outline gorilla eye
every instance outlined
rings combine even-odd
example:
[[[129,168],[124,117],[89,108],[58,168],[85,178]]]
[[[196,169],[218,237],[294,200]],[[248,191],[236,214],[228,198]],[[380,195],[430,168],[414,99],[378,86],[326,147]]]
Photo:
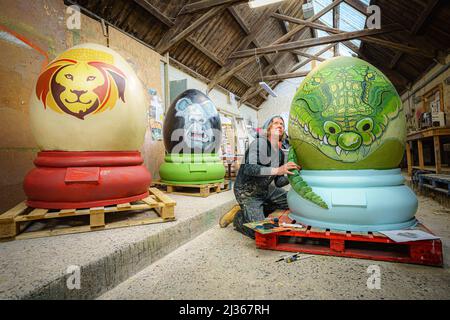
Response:
[[[94,76],[88,76],[87,79],[87,81],[91,81],[95,80],[96,77]]]
[[[65,77],[70,80],[73,80],[73,76],[70,74],[65,74]]]
[[[361,132],[366,132],[372,130],[373,126],[373,120],[370,118],[365,118],[361,120],[356,124],[356,126],[357,130]]]

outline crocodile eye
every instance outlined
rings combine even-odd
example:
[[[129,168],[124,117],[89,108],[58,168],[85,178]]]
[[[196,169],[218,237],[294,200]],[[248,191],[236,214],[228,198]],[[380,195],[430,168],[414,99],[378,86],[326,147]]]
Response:
[[[359,132],[367,132],[372,130],[373,126],[373,120],[370,118],[365,118],[361,120],[356,124],[356,127]]]
[[[326,121],[324,124],[324,128],[325,132],[329,133],[330,134],[336,134],[341,132],[341,130],[340,126],[336,123],[332,121]]]

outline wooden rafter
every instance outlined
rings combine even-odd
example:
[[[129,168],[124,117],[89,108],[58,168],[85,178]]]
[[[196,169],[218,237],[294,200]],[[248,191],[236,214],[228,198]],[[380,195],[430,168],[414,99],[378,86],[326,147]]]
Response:
[[[233,53],[230,58],[239,58],[248,57],[253,55],[264,54],[275,52],[289,51],[295,49],[305,48],[312,47],[320,45],[334,43],[368,36],[389,33],[402,30],[403,29],[400,25],[392,24],[393,25],[388,25],[380,29],[369,29],[358,31],[344,32],[330,36],[323,37],[314,39],[310,39],[280,44],[273,45],[262,48],[258,48],[254,50],[245,50]]]
[[[419,30],[420,30],[427,19],[431,14],[433,10],[436,6],[438,4],[439,0],[433,0],[429,1],[425,8],[422,12],[421,14],[414,24],[410,32],[411,36],[417,34]],[[395,55],[389,64],[389,69],[393,69],[403,54],[404,53],[400,51],[395,54]]]
[[[333,8],[333,28],[338,29],[339,29],[340,15],[340,6],[335,6],[337,7]],[[337,42],[334,47],[334,57],[339,56],[339,45]]]
[[[166,53],[172,47],[181,41],[187,38],[193,32],[207,21],[227,8],[227,4],[223,5],[214,7],[209,10],[199,18],[192,23],[188,26],[183,27],[180,33],[180,26],[181,18],[177,17],[175,21],[175,25],[171,28],[166,33],[157,45],[155,49],[161,54]]]
[[[155,17],[162,22],[167,26],[171,27],[175,26],[173,20],[168,17],[159,10],[153,5],[151,4],[150,0],[135,0],[136,3],[146,10]]]
[[[269,19],[270,15],[280,6],[278,5],[269,8],[262,14],[252,26],[249,34],[244,38],[241,41],[237,47],[237,51],[238,50],[246,49],[254,40],[264,27],[265,22]],[[239,67],[238,71],[247,65],[252,62],[251,58],[249,62],[242,66],[234,60],[229,60],[226,65],[221,68],[217,73],[215,77],[208,85],[207,90],[208,92],[212,90],[212,88],[222,81],[222,80],[217,81],[220,77],[236,67]],[[231,75],[225,78],[227,79],[233,75]]]
[[[305,52],[298,50],[297,50],[290,51],[298,56],[306,57],[307,58],[311,58],[312,60],[316,60],[321,62],[325,60],[325,59],[320,57],[316,55],[309,54]],[[300,62],[302,61],[297,61]]]
[[[263,76],[263,81],[281,80],[300,77],[305,77],[310,71],[309,69],[308,71],[296,72],[287,73],[269,76]]]
[[[346,3],[367,17],[369,15],[367,12],[367,10],[368,6],[359,0],[344,0],[345,2]]]
[[[228,10],[246,34],[249,35],[252,33],[250,29],[242,18],[236,10],[235,8],[229,6]],[[260,43],[256,37],[255,36],[252,40],[252,41],[257,48],[262,46]],[[274,62],[270,55],[264,55],[264,57],[269,64]],[[278,71],[275,66],[275,70],[278,74]]]
[[[254,58],[247,58],[239,64],[230,69],[225,70],[217,75],[211,82],[208,86],[208,90],[210,90],[219,83],[228,79],[240,70],[254,61]],[[274,41],[271,45],[279,44],[289,40],[292,37],[299,32],[305,29],[305,26],[296,26],[286,34]],[[336,6],[340,4],[344,0],[337,0],[326,7],[312,17],[307,20],[310,21],[315,21],[328,12]]]
[[[311,57],[305,60],[298,63],[291,67],[290,72],[293,72],[297,70],[314,60],[321,55],[333,48],[334,45],[333,44],[327,46],[315,54],[314,57]]]
[[[384,47],[414,55],[417,55],[429,58],[433,58],[437,56],[435,50],[420,48],[402,44],[370,36],[366,36],[362,39],[366,42],[369,42],[377,44]],[[285,19],[291,22],[300,24],[319,29],[329,33],[335,34],[339,34],[343,32],[343,31],[336,28],[329,27],[320,22],[316,23],[308,22],[304,20],[286,16],[278,14],[273,14],[274,17],[280,19]]]
[[[178,15],[189,14],[197,12],[203,10],[218,6],[225,4],[231,5],[235,5],[239,3],[248,2],[248,0],[201,0],[203,1],[198,1],[193,3],[187,4],[183,6]]]

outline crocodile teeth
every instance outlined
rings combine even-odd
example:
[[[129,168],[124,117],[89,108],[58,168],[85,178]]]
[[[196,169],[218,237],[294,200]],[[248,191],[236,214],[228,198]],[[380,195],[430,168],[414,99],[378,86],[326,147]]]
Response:
[[[336,146],[335,150],[338,155],[340,155],[342,151],[342,149],[338,146]]]
[[[309,132],[309,129],[307,124],[304,125],[304,130],[307,132]]]
[[[323,139],[323,143],[327,145],[328,145],[328,141],[326,135],[325,135]]]
[[[349,151],[344,151],[347,156],[349,153]]]
[[[367,154],[368,154],[370,150],[370,146],[363,146],[362,149],[363,156],[367,156]]]

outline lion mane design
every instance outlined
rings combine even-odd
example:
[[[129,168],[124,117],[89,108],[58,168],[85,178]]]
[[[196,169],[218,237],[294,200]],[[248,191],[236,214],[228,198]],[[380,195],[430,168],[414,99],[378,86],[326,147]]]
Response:
[[[60,56],[45,69],[39,76],[36,88],[36,94],[39,100],[43,102],[45,108],[49,107],[56,112],[68,114],[82,120],[88,115],[99,113],[114,107],[118,98],[125,102],[124,92],[125,92],[126,77],[123,72],[113,65],[113,56],[108,53],[86,48],[80,48],[67,51]]]

